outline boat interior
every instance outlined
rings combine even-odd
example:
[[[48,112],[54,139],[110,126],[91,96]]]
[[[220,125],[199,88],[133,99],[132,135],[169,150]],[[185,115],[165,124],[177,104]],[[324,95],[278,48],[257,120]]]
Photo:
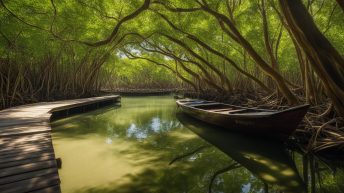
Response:
[[[179,100],[180,103],[186,106],[192,107],[210,112],[218,113],[223,114],[260,114],[265,113],[263,114],[274,112],[276,112],[272,110],[260,109],[252,108],[248,108],[232,105],[211,101],[197,100],[193,100],[188,99],[184,100]]]

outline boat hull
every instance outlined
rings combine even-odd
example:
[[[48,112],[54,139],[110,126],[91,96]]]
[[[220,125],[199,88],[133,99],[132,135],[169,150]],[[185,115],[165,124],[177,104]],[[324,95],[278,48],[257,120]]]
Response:
[[[306,105],[299,108],[292,109],[264,116],[245,116],[215,113],[179,104],[178,106],[180,107],[182,111],[195,118],[204,122],[218,126],[229,130],[242,132],[257,135],[261,135],[275,137],[282,139],[289,137],[296,129],[301,120],[302,120],[308,109]]]

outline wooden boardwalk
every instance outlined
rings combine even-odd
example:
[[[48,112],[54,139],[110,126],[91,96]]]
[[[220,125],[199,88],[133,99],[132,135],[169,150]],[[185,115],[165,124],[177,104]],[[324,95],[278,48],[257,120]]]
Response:
[[[116,90],[102,90],[103,92],[108,93],[118,94],[122,96],[147,96],[154,95],[152,96],[161,95],[169,95],[177,92],[177,89],[118,89]]]
[[[20,106],[0,111],[0,193],[22,193],[26,192],[45,193],[57,193],[61,192],[57,165],[54,153],[51,136],[50,118],[52,114],[68,115],[69,111],[75,112],[89,108],[94,108],[100,105],[104,105],[121,100],[118,95],[110,95],[112,96],[97,97],[81,99],[52,102],[44,102]]]

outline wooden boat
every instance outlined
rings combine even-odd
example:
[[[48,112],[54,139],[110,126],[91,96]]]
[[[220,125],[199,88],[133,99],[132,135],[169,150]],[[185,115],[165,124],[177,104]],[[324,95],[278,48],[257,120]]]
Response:
[[[274,110],[243,107],[210,101],[200,100],[186,99],[184,100],[177,100],[176,103],[182,110],[184,112],[195,118],[205,122],[231,130],[247,133],[280,138],[280,139],[284,139],[288,137],[293,133],[304,116],[307,112],[309,105],[303,105],[280,111]]]

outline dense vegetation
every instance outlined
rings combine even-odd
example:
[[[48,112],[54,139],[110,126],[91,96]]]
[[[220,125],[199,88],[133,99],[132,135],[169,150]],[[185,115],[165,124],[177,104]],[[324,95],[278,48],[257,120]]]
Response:
[[[320,114],[328,107],[321,117],[330,116],[325,122],[332,124],[339,121],[336,117],[344,115],[344,67],[343,54],[344,50],[343,15],[344,4],[339,0],[252,0],[195,0],[191,1],[173,0],[164,1],[154,0],[111,1],[107,0],[77,0],[73,1],[61,0],[40,1],[24,0],[0,0],[1,7],[0,18],[0,70],[1,87],[0,100],[0,108],[36,101],[95,95],[102,89],[131,88],[174,88],[182,86],[198,93],[211,93],[223,96],[240,95],[245,93],[260,104],[279,105],[296,105],[302,103],[309,103],[320,108],[316,113]],[[310,122],[311,127],[315,126]]]

